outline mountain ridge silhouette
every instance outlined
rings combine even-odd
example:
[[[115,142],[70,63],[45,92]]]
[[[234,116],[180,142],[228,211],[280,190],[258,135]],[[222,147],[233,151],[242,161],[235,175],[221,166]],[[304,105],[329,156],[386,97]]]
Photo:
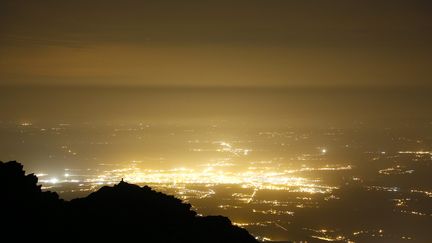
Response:
[[[34,174],[25,174],[22,164],[15,161],[5,162],[0,162],[0,205],[2,217],[0,231],[1,237],[9,242],[140,242],[170,243],[174,242],[245,243],[254,243],[259,242],[243,228],[233,225],[227,217],[219,216],[198,216],[196,212],[191,209],[191,205],[183,202],[179,199],[153,190],[147,186],[142,187],[122,181],[113,186],[105,186],[85,197],[67,201],[60,199],[57,193],[41,190],[41,186],[37,185],[38,179]]]

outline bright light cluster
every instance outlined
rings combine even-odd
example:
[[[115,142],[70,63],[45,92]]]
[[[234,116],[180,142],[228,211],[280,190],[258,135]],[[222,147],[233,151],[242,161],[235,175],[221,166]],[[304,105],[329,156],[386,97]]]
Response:
[[[234,184],[239,185],[244,188],[254,188],[258,190],[284,190],[293,192],[314,193],[330,193],[338,187],[324,185],[318,180],[308,179],[303,177],[293,176],[294,170],[288,170],[283,172],[279,172],[264,170],[250,170],[242,172],[236,172],[226,171],[209,166],[204,168],[197,169],[185,168],[178,168],[167,170],[159,170],[141,169],[133,164],[129,167],[106,171],[94,178],[88,178],[85,182],[99,185],[117,183],[122,177],[127,182],[139,184],[171,184],[175,185],[190,184],[206,184],[210,185],[221,184]],[[308,168],[300,168],[297,172],[307,171],[334,170],[349,170],[352,166],[344,166],[340,167]]]

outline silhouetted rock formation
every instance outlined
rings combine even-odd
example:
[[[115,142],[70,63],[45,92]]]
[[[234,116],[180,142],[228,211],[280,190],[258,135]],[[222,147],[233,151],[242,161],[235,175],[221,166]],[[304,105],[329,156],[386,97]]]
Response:
[[[246,230],[232,225],[228,218],[221,216],[213,216],[201,217],[191,210],[191,205],[183,203],[177,198],[154,191],[148,186],[141,187],[121,181],[120,183],[111,187],[106,186],[84,198],[75,199],[69,202],[61,200],[55,192],[42,192],[40,186],[37,185],[38,178],[32,174],[26,175],[21,164],[13,161],[5,163],[0,162],[0,188],[1,226],[0,230],[2,239],[10,239],[6,242],[158,242],[162,243],[179,242],[239,243],[258,242]]]

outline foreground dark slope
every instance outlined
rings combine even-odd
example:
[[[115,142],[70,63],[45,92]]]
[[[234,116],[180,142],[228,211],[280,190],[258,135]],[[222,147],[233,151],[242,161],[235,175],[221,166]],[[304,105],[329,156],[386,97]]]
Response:
[[[5,163],[0,162],[0,204],[2,217],[0,231],[1,238],[6,239],[10,242],[130,242],[196,242],[225,243],[258,242],[246,230],[233,225],[228,218],[220,216],[213,216],[201,217],[191,210],[191,206],[174,197],[157,192],[146,186],[142,187],[122,182],[112,187],[104,187],[84,198],[75,199],[69,202],[61,200],[55,192],[43,192],[37,184],[38,178],[32,174],[26,175],[22,165],[13,161]]]

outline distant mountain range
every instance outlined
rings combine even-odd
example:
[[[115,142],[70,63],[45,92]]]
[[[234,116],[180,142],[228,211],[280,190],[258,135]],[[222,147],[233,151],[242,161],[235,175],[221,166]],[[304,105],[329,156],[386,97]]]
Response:
[[[43,192],[40,185],[36,185],[39,179],[33,174],[26,175],[22,165],[14,161],[5,163],[0,162],[0,198],[1,218],[0,237],[8,242],[119,242],[180,243],[184,242],[217,243],[254,243],[259,242],[244,229],[233,225],[228,218],[221,216],[197,216],[196,212],[191,209],[191,205],[184,203],[179,199],[153,190],[147,186],[142,187],[121,181],[120,183],[110,187],[106,186],[84,198],[80,198],[67,201],[61,200],[56,192]]]

